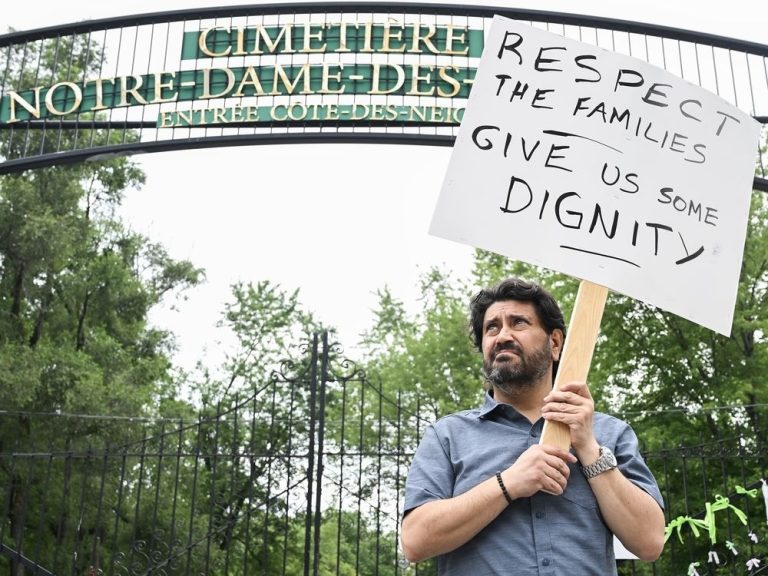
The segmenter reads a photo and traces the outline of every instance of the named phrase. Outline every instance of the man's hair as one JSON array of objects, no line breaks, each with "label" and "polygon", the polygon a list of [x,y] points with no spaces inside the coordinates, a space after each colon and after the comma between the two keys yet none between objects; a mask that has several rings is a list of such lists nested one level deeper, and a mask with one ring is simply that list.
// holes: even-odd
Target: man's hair
[{"label": "man's hair", "polygon": [[483,289],[472,298],[470,305],[470,330],[474,343],[478,350],[482,351],[482,343],[484,316],[488,308],[496,302],[509,300],[528,301],[533,303],[539,319],[548,335],[556,329],[560,329],[565,337],[566,329],[562,312],[552,295],[538,284],[517,278],[508,278],[491,287]]}]

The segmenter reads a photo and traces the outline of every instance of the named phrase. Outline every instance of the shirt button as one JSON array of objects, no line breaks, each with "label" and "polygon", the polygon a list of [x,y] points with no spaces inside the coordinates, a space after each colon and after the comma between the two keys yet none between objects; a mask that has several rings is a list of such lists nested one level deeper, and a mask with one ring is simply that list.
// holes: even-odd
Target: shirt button
[{"label": "shirt button", "polygon": [[534,431],[533,430],[530,434],[530,436],[536,438],[538,436],[536,432]]},{"label": "shirt button", "polygon": [[545,566],[549,566],[550,564],[550,560],[545,558],[542,562],[542,565]]},{"label": "shirt button", "polygon": [[537,511],[535,515],[537,519],[540,519],[544,518],[544,513],[540,511]]}]

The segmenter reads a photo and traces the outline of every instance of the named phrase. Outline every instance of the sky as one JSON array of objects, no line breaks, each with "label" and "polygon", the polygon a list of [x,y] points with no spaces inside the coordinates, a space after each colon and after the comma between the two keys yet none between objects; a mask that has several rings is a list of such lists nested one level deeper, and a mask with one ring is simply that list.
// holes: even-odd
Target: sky
[{"label": "sky", "polygon": [[[450,148],[422,146],[325,144],[321,145],[279,145],[164,152],[133,157],[147,174],[147,184],[125,197],[122,215],[131,227],[165,246],[173,258],[187,259],[206,270],[206,283],[188,292],[186,300],[153,310],[152,322],[177,334],[177,363],[191,369],[199,359],[212,366],[221,360],[231,341],[216,327],[234,282],[270,280],[287,290],[300,289],[300,302],[323,322],[337,327],[342,345],[353,358],[358,335],[372,325],[377,291],[386,286],[413,311],[418,310],[418,276],[433,266],[440,266],[462,278],[470,272],[472,248],[428,235],[428,228],[451,152]],[[726,4],[698,0],[658,1],[582,0],[578,1],[536,0],[498,3],[508,7],[569,12],[644,22],[698,31],[768,44],[768,6],[764,0],[732,0]],[[6,3],[0,15],[0,30],[24,30],[99,18],[213,6],[211,0],[133,0],[121,3],[87,0],[47,3],[42,11],[22,2]],[[230,0],[223,5],[255,4]]]}]

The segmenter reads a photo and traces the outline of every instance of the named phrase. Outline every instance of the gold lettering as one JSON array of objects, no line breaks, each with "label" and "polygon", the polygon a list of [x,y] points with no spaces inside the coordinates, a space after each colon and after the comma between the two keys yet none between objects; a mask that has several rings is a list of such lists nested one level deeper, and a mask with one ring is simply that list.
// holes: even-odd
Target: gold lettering
[{"label": "gold lettering", "polygon": [[414,118],[422,122],[426,121],[426,107],[422,106],[411,106],[409,110],[409,121],[414,121]]},{"label": "gold lettering", "polygon": [[[439,54],[440,52],[438,48],[433,44],[432,39],[436,32],[436,27],[431,24],[424,26],[418,23],[413,23],[413,37],[412,46],[410,52],[417,53],[421,53],[422,51],[419,47],[420,43],[424,43],[429,51],[434,54]],[[421,30],[426,27],[427,33],[424,37],[421,34]]]},{"label": "gold lettering", "polygon": [[92,111],[96,111],[105,109],[108,107],[104,104],[103,93],[103,82],[111,82],[114,86],[114,79],[108,79],[96,78],[98,79],[85,80],[84,87],[89,85],[91,83],[95,84],[95,96],[96,100],[94,105],[89,109]]},{"label": "gold lettering", "polygon": [[[324,61],[322,68],[322,76],[321,87],[319,93],[324,94],[341,94],[345,92],[345,87],[342,83],[341,74],[345,64],[332,64]],[[330,79],[338,82],[340,87],[335,89],[330,89],[329,84]],[[338,72],[335,74],[330,74],[330,67],[332,66],[338,68]]]},{"label": "gold lettering", "polygon": [[[339,30],[339,46],[336,50],[336,52],[351,52],[351,50],[347,45],[347,30],[348,22],[341,22],[338,24]],[[332,24],[328,24],[329,27],[335,26],[337,25]],[[353,24],[356,30],[358,28],[357,24]]]},{"label": "gold lettering", "polygon": [[364,40],[363,47],[360,51],[364,53],[368,53],[374,51],[372,47],[373,27],[373,22],[366,22],[364,25]]},{"label": "gold lettering", "polygon": [[262,39],[268,50],[268,53],[276,53],[278,44],[284,38],[284,48],[279,52],[286,53],[293,53],[292,40],[292,36],[293,24],[288,23],[282,26],[278,35],[274,42],[269,36],[265,26],[259,25],[255,27],[256,33],[255,46],[251,54],[264,54],[260,48]]},{"label": "gold lettering", "polygon": [[363,120],[368,116],[369,112],[369,106],[364,104],[354,104],[352,109],[351,120]]},{"label": "gold lettering", "polygon": [[[304,23],[304,36],[302,53],[314,53],[325,52],[327,48],[327,44],[323,40],[323,28],[321,25],[316,33],[312,33],[311,29],[313,25],[310,23]],[[310,45],[312,40],[317,40],[323,43],[318,47],[314,48]]]},{"label": "gold lettering", "polygon": [[402,36],[403,32],[402,25],[396,24],[394,25],[400,29],[396,33],[392,31],[392,24],[388,22],[384,25],[383,35],[383,39],[381,51],[386,53],[389,52],[405,52],[405,45],[401,44],[398,48],[390,46],[390,40],[394,40],[402,43]]},{"label": "gold lettering", "polygon": [[[118,106],[122,107],[131,105],[128,100],[129,93],[133,98],[135,102],[144,105],[149,103],[138,93],[143,84],[143,79],[141,76],[131,75],[129,76],[124,76],[120,78],[120,101]],[[132,88],[128,86],[131,80],[136,84]]]},{"label": "gold lettering", "polygon": [[[372,85],[369,94],[390,94],[398,90],[403,86],[405,79],[405,72],[402,66],[395,64],[391,64],[373,63],[373,68]],[[393,67],[397,75],[397,81],[394,86],[386,90],[382,90],[380,86],[381,78],[381,70],[382,66]]]},{"label": "gold lettering", "polygon": [[[82,92],[79,86],[71,82],[61,82],[52,86],[46,93],[45,102],[47,110],[52,114],[62,116],[73,112],[82,104]],[[60,88],[68,89],[72,92],[73,98],[73,104],[67,109],[59,110],[55,108],[56,100],[54,97],[54,93]],[[68,95],[60,100],[65,104],[69,99],[69,95]]]},{"label": "gold lettering", "polygon": [[[154,98],[151,103],[156,103],[171,102],[176,100],[179,95],[174,91],[170,97],[163,98],[162,93],[163,89],[174,89],[174,80],[176,76],[176,72],[159,72],[154,74],[155,78],[154,83]],[[162,77],[166,74],[170,77],[170,81],[163,82]]]},{"label": "gold lettering", "polygon": [[438,68],[438,77],[443,81],[449,84],[453,89],[449,92],[444,91],[438,84],[438,97],[452,98],[457,96],[461,88],[460,82],[455,78],[448,74],[448,70],[452,70],[457,73],[460,69],[456,66],[442,66]]},{"label": "gold lettering", "polygon": [[159,128],[164,128],[173,127],[174,123],[173,122],[173,112],[160,112],[159,117]]},{"label": "gold lettering", "polygon": [[246,114],[243,120],[247,122],[256,122],[259,118],[258,108],[254,106],[246,106]]},{"label": "gold lettering", "polygon": [[328,104],[326,108],[326,120],[340,120],[338,105],[336,104]]},{"label": "gold lettering", "polygon": [[247,85],[253,87],[254,94],[251,95],[261,96],[266,94],[263,89],[256,70],[254,66],[249,66],[246,71],[236,90],[232,96],[241,97],[245,96],[244,89]]},{"label": "gold lettering", "polygon": [[240,122],[253,122],[258,120],[258,108],[254,106],[244,106],[237,104],[233,108],[233,120]]},{"label": "gold lettering", "polygon": [[419,75],[420,66],[416,64],[411,64],[411,89],[405,94],[409,95],[420,96],[429,96],[433,95],[435,91],[435,87],[433,86],[425,92],[421,92],[418,85],[420,81],[431,82],[431,74],[434,70],[434,65],[429,65],[425,66],[430,72],[425,76]]},{"label": "gold lettering", "polygon": [[[189,110],[185,111],[177,111],[177,125],[182,126],[182,125],[191,126],[195,125],[194,118],[194,110]],[[183,124],[184,121],[187,124]]]},{"label": "gold lettering", "polygon": [[281,80],[285,88],[287,88],[286,94],[294,94],[299,83],[303,79],[303,87],[299,94],[311,94],[310,64],[306,63],[301,68],[294,81],[291,82],[281,64],[275,64],[275,74],[273,82],[272,91],[268,95],[278,95],[284,93],[278,90],[278,85]]},{"label": "gold lettering", "polygon": [[198,46],[201,52],[207,56],[212,57],[219,57],[228,56],[231,50],[231,46],[229,44],[223,52],[216,53],[208,47],[208,36],[211,32],[215,32],[217,30],[221,30],[230,35],[230,27],[215,27],[201,31],[198,41]]},{"label": "gold lettering", "polygon": [[32,105],[22,98],[21,95],[14,91],[8,93],[9,100],[10,116],[8,123],[14,123],[20,121],[16,116],[16,105],[17,103],[30,114],[34,118],[39,120],[41,112],[40,105],[40,93],[41,87],[38,87],[33,90],[34,96],[34,105]]},{"label": "gold lettering", "polygon": [[[289,106],[288,111],[288,116],[290,120],[296,121],[300,121],[305,119],[307,114],[307,109],[303,102],[295,102]],[[298,113],[294,112],[298,107]]]},{"label": "gold lettering", "polygon": [[430,122],[442,122],[446,120],[444,116],[444,108],[436,106],[431,106],[430,113]]},{"label": "gold lettering", "polygon": [[[210,99],[223,97],[229,93],[233,86],[235,81],[234,73],[228,68],[206,68],[201,70],[203,77],[203,91],[199,99]],[[226,85],[224,89],[215,94],[211,92],[212,85],[216,83],[211,81],[212,74],[216,72],[222,72],[226,77]]]},{"label": "gold lettering", "polygon": [[236,47],[235,51],[231,56],[246,56],[247,52],[245,46],[246,33],[246,29],[239,25],[236,29],[237,33],[236,38]]},{"label": "gold lettering", "polygon": [[212,116],[211,123],[230,123],[231,120],[227,118],[227,113],[229,109],[224,107],[214,107],[209,110]]},{"label": "gold lettering", "polygon": [[[287,120],[287,110],[285,105],[278,105],[271,108],[270,112],[270,116],[272,120],[281,122]],[[280,116],[278,116],[278,111],[282,112]]]},{"label": "gold lettering", "polygon": [[[466,44],[466,33],[469,27],[465,26],[460,27],[450,24],[446,26],[446,42],[443,54],[448,55],[460,55],[464,56],[468,54],[469,46],[465,46],[462,50],[454,50],[453,45],[455,41],[461,44]],[[461,30],[462,34],[454,35],[454,30]]]}]

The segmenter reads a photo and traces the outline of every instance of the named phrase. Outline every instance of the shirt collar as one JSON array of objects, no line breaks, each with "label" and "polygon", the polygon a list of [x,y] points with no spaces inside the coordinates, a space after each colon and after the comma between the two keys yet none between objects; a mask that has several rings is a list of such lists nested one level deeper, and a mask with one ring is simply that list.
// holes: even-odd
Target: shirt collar
[{"label": "shirt collar", "polygon": [[522,424],[526,427],[534,429],[543,427],[543,418],[539,418],[535,423],[531,424],[529,420],[519,412],[511,405],[498,402],[493,398],[492,389],[486,392],[484,402],[478,413],[478,418],[482,420],[490,418],[494,416],[500,416],[508,419],[513,422]]},{"label": "shirt collar", "polygon": [[502,405],[494,399],[492,394],[492,390],[488,390],[490,391],[486,391],[483,405],[480,410],[479,414],[479,418],[483,419],[487,417]]}]

